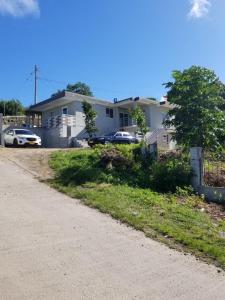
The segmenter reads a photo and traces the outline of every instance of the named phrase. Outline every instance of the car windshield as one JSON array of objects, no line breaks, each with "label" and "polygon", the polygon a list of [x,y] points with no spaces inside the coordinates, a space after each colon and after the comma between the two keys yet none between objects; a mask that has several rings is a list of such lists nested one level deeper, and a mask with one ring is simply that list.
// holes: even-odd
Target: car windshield
[{"label": "car windshield", "polygon": [[33,135],[35,134],[31,131],[27,130],[15,130],[15,134],[18,135]]},{"label": "car windshield", "polygon": [[111,132],[111,133],[104,135],[107,136],[113,136],[117,133],[115,132]]}]

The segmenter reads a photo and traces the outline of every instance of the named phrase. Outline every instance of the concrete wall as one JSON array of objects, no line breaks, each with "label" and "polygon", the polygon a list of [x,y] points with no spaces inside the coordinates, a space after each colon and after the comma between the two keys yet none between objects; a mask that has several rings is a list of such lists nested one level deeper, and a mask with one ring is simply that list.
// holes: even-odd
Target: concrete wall
[{"label": "concrete wall", "polygon": [[63,136],[63,128],[61,127],[56,127],[54,128],[48,129],[44,129],[43,140],[43,147],[52,148],[65,148],[69,147],[69,140],[67,137]]},{"label": "concrete wall", "polygon": [[215,202],[217,203],[221,203],[225,204],[225,187],[216,187],[206,186],[202,185],[204,186],[200,186],[198,190],[199,194],[203,194],[205,199],[209,201]]}]

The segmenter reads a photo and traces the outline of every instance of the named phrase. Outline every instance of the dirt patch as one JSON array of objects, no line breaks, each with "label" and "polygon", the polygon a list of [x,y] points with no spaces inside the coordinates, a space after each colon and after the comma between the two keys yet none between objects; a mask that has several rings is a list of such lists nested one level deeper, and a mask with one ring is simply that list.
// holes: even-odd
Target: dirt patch
[{"label": "dirt patch", "polygon": [[220,170],[220,172],[219,173],[207,171],[204,175],[204,181],[207,185],[217,187],[224,187],[225,185],[225,170]]},{"label": "dirt patch", "polygon": [[225,206],[221,204],[212,203],[208,203],[204,205],[206,206],[204,207],[206,212],[211,215],[211,217],[217,220],[225,220]]},{"label": "dirt patch", "polygon": [[54,175],[54,174],[52,170],[49,166],[49,160],[52,153],[59,150],[63,150],[61,149],[41,149],[21,148],[0,148],[0,158],[7,159],[31,173],[36,177],[37,177],[42,180],[51,179]]}]

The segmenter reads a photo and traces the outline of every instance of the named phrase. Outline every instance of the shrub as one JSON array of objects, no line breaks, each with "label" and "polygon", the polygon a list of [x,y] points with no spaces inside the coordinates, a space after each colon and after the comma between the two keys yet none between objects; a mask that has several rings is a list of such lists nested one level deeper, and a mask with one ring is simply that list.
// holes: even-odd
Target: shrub
[{"label": "shrub", "polygon": [[52,161],[60,161],[60,165],[55,165],[57,172],[58,179],[65,185],[78,184],[89,182],[117,184],[126,184],[130,186],[145,188],[150,188],[164,192],[175,192],[177,186],[182,188],[190,184],[191,170],[187,158],[181,156],[178,158],[171,154],[165,155],[158,161],[153,161],[149,154],[143,155],[141,145],[108,145],[104,146],[100,145],[91,150],[78,150],[69,152],[61,155],[61,159]]},{"label": "shrub", "polygon": [[114,167],[118,168],[125,169],[132,163],[132,160],[130,160],[123,155],[118,149],[114,148],[110,149],[107,149],[103,150],[101,154],[101,158],[100,158],[102,166],[108,169],[112,169]]},{"label": "shrub", "polygon": [[189,161],[184,157],[179,159],[169,156],[169,157],[154,163],[152,166],[151,183],[152,187],[158,191],[165,192],[175,192],[177,187],[184,187],[190,185],[191,175],[191,169]]}]

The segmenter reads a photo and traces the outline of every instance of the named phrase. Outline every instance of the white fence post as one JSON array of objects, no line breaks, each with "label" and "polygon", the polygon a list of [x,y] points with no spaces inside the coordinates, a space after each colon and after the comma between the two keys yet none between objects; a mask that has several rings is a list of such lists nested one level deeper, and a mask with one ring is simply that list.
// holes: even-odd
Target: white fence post
[{"label": "white fence post", "polygon": [[4,114],[0,113],[0,146],[4,146],[4,142],[3,129],[3,115]]},{"label": "white fence post", "polygon": [[203,184],[203,157],[202,148],[200,147],[194,147],[190,149],[191,165],[193,173],[192,180],[192,185],[195,191],[199,191],[200,188]]}]

